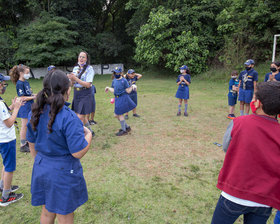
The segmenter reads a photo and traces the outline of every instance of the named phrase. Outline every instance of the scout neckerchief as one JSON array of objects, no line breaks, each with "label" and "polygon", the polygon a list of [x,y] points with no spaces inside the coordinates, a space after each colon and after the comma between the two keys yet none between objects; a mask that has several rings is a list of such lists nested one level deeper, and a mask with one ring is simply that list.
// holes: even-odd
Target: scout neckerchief
[{"label": "scout neckerchief", "polygon": [[[9,114],[12,115],[11,110],[4,100],[4,98],[3,100],[0,96],[0,102],[3,102],[7,109]],[[18,131],[19,131],[18,124],[16,120],[15,120],[14,124]]]},{"label": "scout neckerchief", "polygon": [[243,75],[242,80],[243,78],[243,89],[246,89],[246,83],[248,80],[248,71],[247,73]]}]

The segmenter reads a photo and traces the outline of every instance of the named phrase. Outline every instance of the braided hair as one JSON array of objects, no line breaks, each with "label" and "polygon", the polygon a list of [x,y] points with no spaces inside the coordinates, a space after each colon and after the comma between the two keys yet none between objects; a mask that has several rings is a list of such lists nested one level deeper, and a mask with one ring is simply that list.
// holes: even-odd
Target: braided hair
[{"label": "braided hair", "polygon": [[46,104],[50,104],[50,108],[49,115],[50,119],[48,123],[48,129],[51,134],[52,130],[52,126],[55,120],[56,116],[60,111],[63,107],[65,102],[64,96],[70,86],[70,82],[67,76],[63,71],[59,70],[55,70],[48,73],[45,77],[43,81],[43,88],[37,95],[36,100],[32,107],[32,111],[31,124],[34,131],[39,123],[40,116],[43,112]]}]

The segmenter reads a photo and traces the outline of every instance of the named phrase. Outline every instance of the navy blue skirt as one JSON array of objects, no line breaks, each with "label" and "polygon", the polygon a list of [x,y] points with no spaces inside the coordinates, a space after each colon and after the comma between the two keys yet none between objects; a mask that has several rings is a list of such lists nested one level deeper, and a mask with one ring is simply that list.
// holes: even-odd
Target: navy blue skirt
[{"label": "navy blue skirt", "polygon": [[72,103],[72,109],[75,113],[85,115],[94,112],[94,106],[92,92],[91,88],[87,88],[79,91],[75,89],[74,90],[74,97]]},{"label": "navy blue skirt", "polygon": [[132,110],[136,107],[136,105],[131,99],[128,95],[129,94],[125,93],[124,94],[120,96],[116,96],[115,99],[115,109],[114,113],[117,115],[123,115],[123,114],[128,112]]},{"label": "navy blue skirt", "polygon": [[34,161],[32,174],[31,185],[31,205],[36,206],[45,205],[46,209],[50,212],[59,214],[64,215],[74,212],[77,208],[83,204],[88,200],[88,196],[86,184],[83,174],[83,170],[79,159],[77,159],[70,155],[63,157],[48,157],[38,153],[37,154]]},{"label": "navy blue skirt", "polygon": [[128,94],[131,99],[136,105],[137,107],[137,92],[133,92],[129,94]]},{"label": "navy blue skirt", "polygon": [[20,107],[17,117],[20,118],[28,118],[28,115],[31,110],[31,107],[34,101],[32,100],[28,101],[26,101],[24,105]]},{"label": "navy blue skirt", "polygon": [[178,89],[176,93],[175,97],[181,99],[189,99],[189,87],[186,85],[179,85]]}]

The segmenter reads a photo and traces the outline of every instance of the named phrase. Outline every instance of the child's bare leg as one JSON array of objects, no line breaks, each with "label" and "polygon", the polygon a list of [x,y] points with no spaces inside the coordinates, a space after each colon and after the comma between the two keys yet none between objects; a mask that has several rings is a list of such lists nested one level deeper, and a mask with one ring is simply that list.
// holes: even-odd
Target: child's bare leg
[{"label": "child's bare leg", "polygon": [[40,224],[54,224],[55,219],[56,215],[56,213],[52,213],[48,211],[45,207],[45,205],[43,205],[42,208],[41,216],[40,220]]},{"label": "child's bare leg", "polygon": [[27,127],[28,119],[26,118],[21,118],[21,127],[20,134],[21,146],[25,145],[26,143],[26,137]]},{"label": "child's bare leg", "polygon": [[231,106],[229,108],[229,114],[234,114],[235,106],[235,105]]},{"label": "child's bare leg", "polygon": [[60,224],[74,224],[74,212],[66,215],[63,215],[57,214],[58,222]]},{"label": "child's bare leg", "polygon": [[250,104],[246,103],[245,106],[245,115],[249,115],[250,109]]},{"label": "child's bare leg", "polygon": [[4,171],[4,179],[3,177],[4,184],[4,188],[2,189],[7,190],[11,189],[11,185],[13,176],[13,172],[8,172]]}]

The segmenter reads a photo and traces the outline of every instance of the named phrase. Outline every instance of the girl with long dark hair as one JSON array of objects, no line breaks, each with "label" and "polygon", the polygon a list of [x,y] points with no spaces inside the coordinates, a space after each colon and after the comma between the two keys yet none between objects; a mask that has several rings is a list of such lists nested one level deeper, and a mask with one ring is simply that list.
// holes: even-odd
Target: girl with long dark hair
[{"label": "girl with long dark hair", "polygon": [[37,95],[36,100],[32,107],[32,114],[27,126],[27,139],[30,146],[31,154],[34,158],[34,162],[31,183],[31,193],[32,195],[31,202],[33,206],[42,206],[41,223],[53,223],[57,215],[59,223],[74,223],[74,211],[88,200],[87,189],[80,160],[87,152],[90,146],[92,135],[90,131],[85,127],[75,113],[65,105],[71,91],[70,82],[66,74],[60,70],[56,70],[47,74],[43,82],[43,88]]}]

